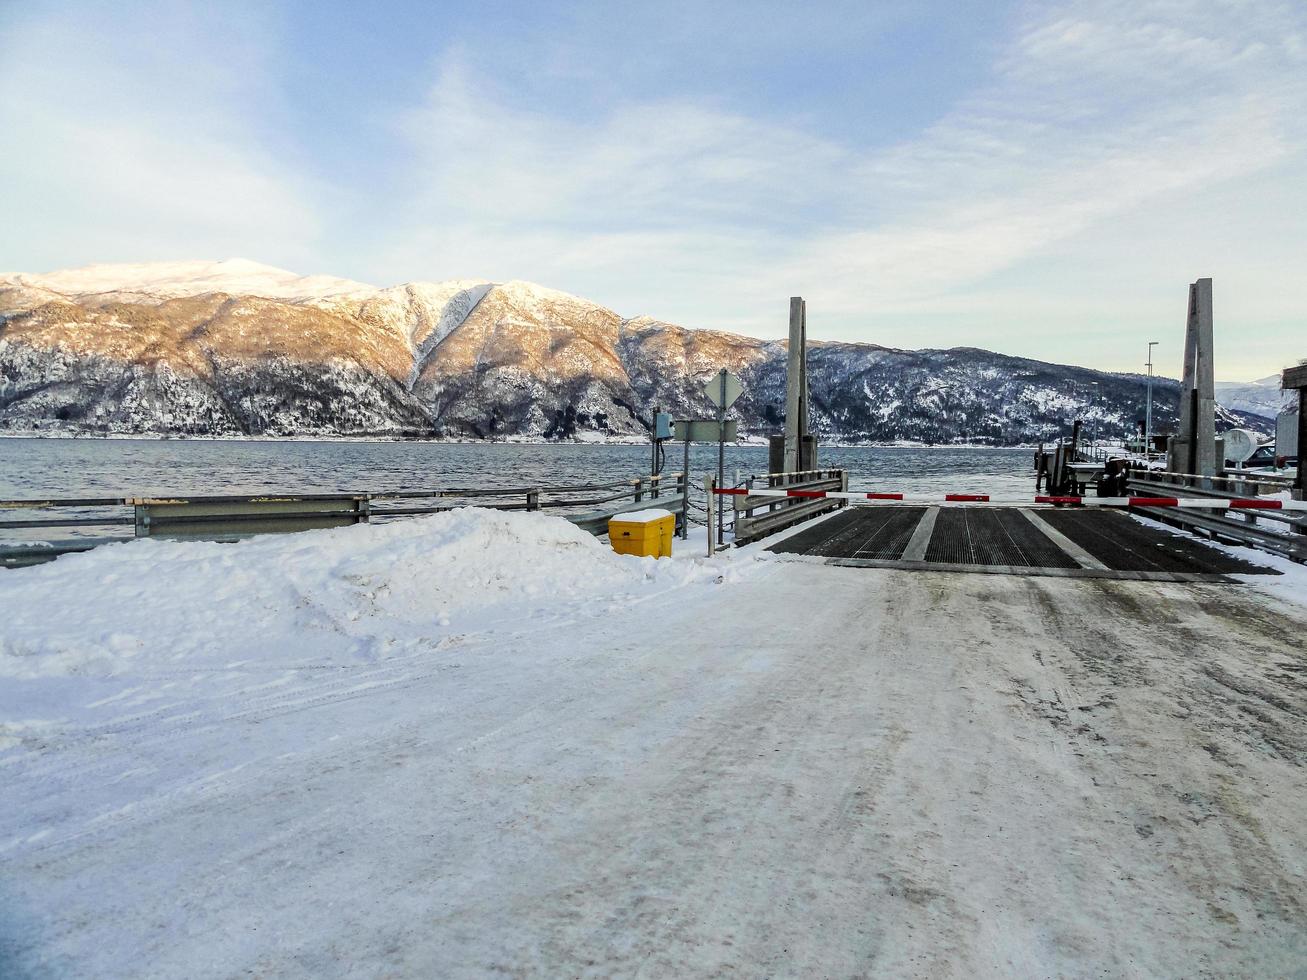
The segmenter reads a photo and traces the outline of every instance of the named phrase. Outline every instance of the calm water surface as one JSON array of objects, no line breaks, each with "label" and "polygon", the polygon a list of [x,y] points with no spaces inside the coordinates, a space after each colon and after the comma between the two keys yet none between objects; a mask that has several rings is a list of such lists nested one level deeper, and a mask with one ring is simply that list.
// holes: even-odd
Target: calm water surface
[{"label": "calm water surface", "polygon": [[[649,446],[591,445],[452,444],[421,442],[309,442],[170,440],[29,439],[0,439],[0,499],[45,496],[107,496],[282,492],[376,491],[423,488],[549,486],[613,481],[649,473]],[[862,447],[820,449],[820,465],[848,469],[851,489],[1010,493],[1033,493],[1032,453],[1031,449]],[[767,472],[767,449],[761,446],[734,446],[726,449],[727,476]],[[695,446],[691,452],[691,470],[697,477],[716,468],[717,447]],[[667,449],[666,472],[679,471],[683,465],[680,445]]]}]

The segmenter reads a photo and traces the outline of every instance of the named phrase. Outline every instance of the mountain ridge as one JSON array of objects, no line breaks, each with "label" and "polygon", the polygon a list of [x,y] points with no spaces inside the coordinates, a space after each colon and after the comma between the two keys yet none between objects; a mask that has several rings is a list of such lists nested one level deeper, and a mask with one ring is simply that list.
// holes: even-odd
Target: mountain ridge
[{"label": "mountain ridge", "polygon": [[[723,366],[741,375],[747,388],[734,413],[746,434],[762,435],[783,425],[786,342],[686,327],[644,315],[627,318],[595,302],[535,283],[468,279],[378,286],[327,276],[304,276],[246,260],[93,266],[53,273],[0,275],[0,431],[241,435],[374,435],[503,438],[628,437],[644,433],[654,404],[681,417],[712,413],[700,384]],[[809,355],[814,429],[825,438],[849,442],[891,441],[1020,443],[1053,439],[1077,416],[1105,436],[1130,428],[1143,411],[1144,377],[1055,364],[971,347],[911,350],[845,341],[815,341]],[[1179,383],[1155,378],[1158,429],[1174,420]],[[1226,411],[1221,422],[1269,430],[1265,418]]]}]

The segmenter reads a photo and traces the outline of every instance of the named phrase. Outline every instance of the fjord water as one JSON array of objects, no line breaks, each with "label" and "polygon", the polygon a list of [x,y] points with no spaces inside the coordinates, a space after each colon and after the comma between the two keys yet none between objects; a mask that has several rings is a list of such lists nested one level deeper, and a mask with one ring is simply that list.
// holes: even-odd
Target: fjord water
[{"label": "fjord water", "polygon": [[[607,482],[649,473],[650,447],[644,445],[393,442],[353,441],[263,441],[0,438],[0,498],[287,492],[380,491],[405,489],[552,486]],[[1006,493],[1033,493],[1031,449],[985,448],[822,447],[820,465],[847,469],[852,489]],[[727,446],[726,477],[767,472],[765,446]],[[717,447],[700,445],[691,448],[691,471],[697,479],[717,466]],[[667,447],[665,472],[679,471],[684,463],[680,444]]]}]

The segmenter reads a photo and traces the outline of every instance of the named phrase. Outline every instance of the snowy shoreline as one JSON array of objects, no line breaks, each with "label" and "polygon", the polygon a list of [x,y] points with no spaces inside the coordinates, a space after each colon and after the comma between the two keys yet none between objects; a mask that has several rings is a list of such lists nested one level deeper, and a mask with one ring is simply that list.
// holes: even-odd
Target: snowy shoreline
[{"label": "snowy shoreline", "polygon": [[[0,439],[29,440],[188,442],[315,443],[403,443],[449,445],[604,446],[649,446],[648,438],[619,436],[555,440],[523,436],[498,439],[482,439],[463,437],[426,437],[322,435],[265,436],[261,435],[204,435],[141,433],[84,433],[60,431],[23,430],[0,432]],[[1039,447],[1038,443],[995,444],[966,442],[952,443],[926,443],[907,440],[881,441],[837,441],[821,442],[821,448],[844,449],[875,448],[884,449],[939,450],[980,449],[1007,450],[1033,450]],[[766,437],[749,436],[726,445],[739,448],[765,448],[768,444]],[[673,440],[668,445],[683,445]]]}]

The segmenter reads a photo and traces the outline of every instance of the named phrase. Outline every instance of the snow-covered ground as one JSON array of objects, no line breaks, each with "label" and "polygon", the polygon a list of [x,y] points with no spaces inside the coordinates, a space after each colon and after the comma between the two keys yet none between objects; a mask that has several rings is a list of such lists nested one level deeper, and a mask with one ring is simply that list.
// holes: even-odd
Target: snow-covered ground
[{"label": "snow-covered ground", "polygon": [[465,511],[390,525],[368,525],[224,545],[143,540],[0,575],[0,976],[664,976],[1289,975],[1307,961],[1307,661],[1307,611],[1250,585],[1171,584],[852,569],[780,560],[751,547],[704,561],[693,540],[670,561],[621,557],[556,517]]},{"label": "snow-covered ground", "polygon": [[222,700],[256,682],[262,691],[291,686],[308,671],[349,672],[429,655],[494,630],[526,625],[536,628],[620,610],[721,573],[694,562],[669,562],[615,555],[605,544],[565,520],[475,509],[407,521],[285,536],[264,536],[237,544],[148,540],[112,545],[0,579],[0,603],[6,622],[0,645],[0,748],[23,742],[52,729],[67,732],[124,714],[184,702]]}]

